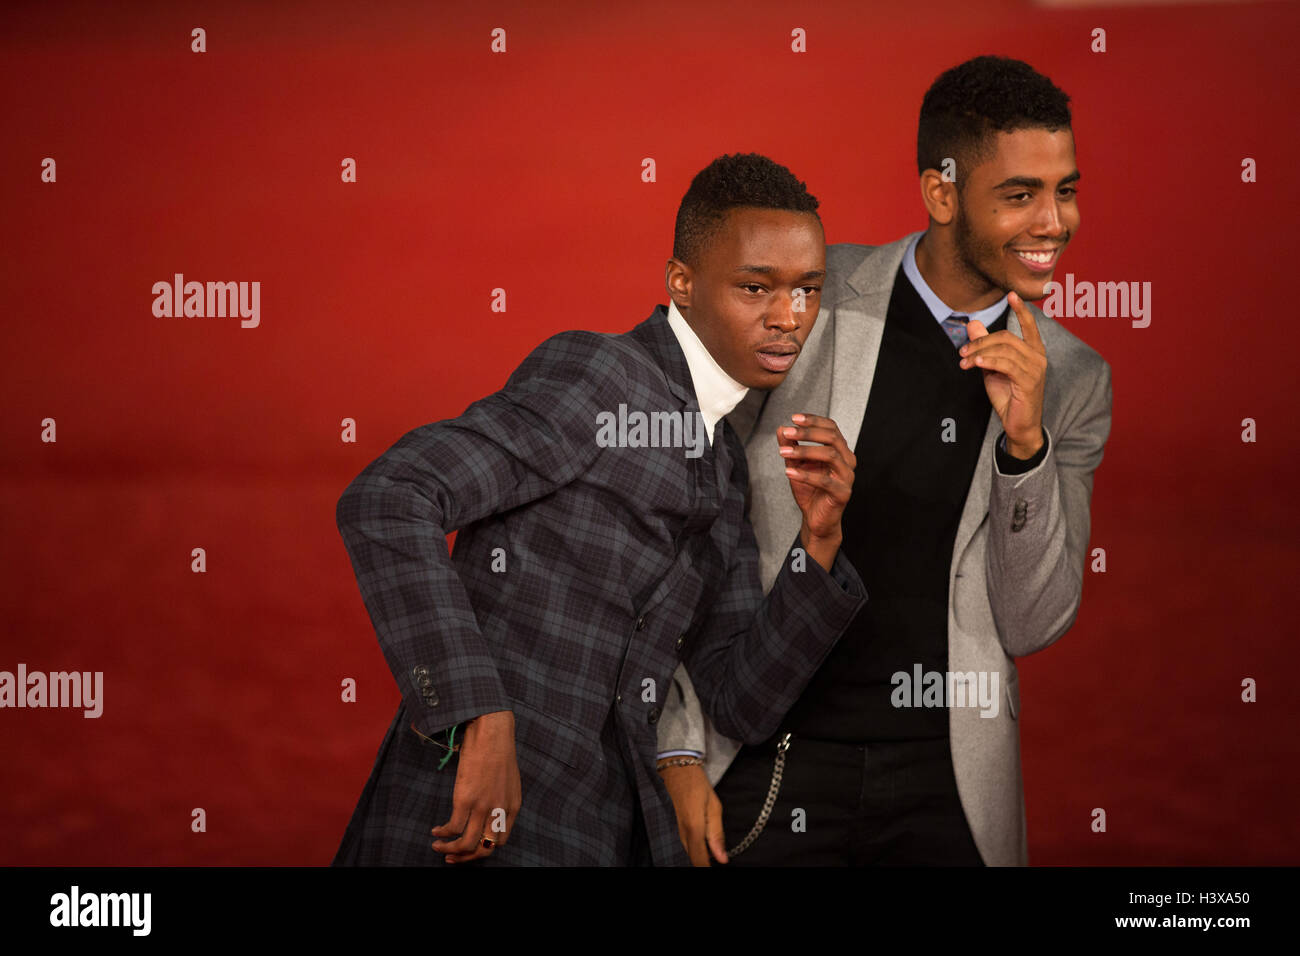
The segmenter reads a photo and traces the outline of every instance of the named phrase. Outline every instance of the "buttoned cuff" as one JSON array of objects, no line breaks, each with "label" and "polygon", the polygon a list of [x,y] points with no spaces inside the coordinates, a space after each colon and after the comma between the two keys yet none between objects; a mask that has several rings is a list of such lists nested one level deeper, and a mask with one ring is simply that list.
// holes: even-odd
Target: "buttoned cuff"
[{"label": "buttoned cuff", "polygon": [[431,662],[415,664],[408,673],[410,684],[403,698],[415,729],[424,737],[440,739],[453,726],[464,724],[484,714],[512,709],[494,668],[484,665],[481,660],[465,658],[445,663],[440,669]]}]

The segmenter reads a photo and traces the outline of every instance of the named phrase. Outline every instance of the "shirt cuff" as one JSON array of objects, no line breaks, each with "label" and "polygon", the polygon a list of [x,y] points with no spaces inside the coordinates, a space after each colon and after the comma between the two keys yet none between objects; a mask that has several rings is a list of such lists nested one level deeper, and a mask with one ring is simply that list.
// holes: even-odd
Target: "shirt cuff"
[{"label": "shirt cuff", "polygon": [[1050,437],[1045,427],[1043,431],[1044,439],[1043,444],[1037,452],[1028,459],[1017,459],[1005,450],[1006,432],[1002,433],[995,445],[995,455],[997,471],[1006,476],[1012,476],[1024,474],[1036,468],[1046,457],[1050,444]]}]

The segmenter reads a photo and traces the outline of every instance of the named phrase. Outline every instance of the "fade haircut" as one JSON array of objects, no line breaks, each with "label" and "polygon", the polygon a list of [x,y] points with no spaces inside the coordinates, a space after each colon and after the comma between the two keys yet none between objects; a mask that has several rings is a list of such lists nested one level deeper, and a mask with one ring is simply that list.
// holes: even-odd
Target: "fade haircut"
[{"label": "fade haircut", "polygon": [[917,146],[918,175],[928,169],[942,170],[945,158],[955,159],[958,172],[956,178],[959,194],[963,189],[968,172],[994,155],[996,133],[1039,128],[1054,131],[1071,128],[1069,97],[1048,79],[1023,61],[999,56],[978,56],[942,73],[923,97],[918,127]]},{"label": "fade haircut", "polygon": [[808,192],[805,183],[800,181],[785,167],[762,155],[738,153],[717,158],[695,176],[681,202],[676,216],[672,257],[691,266],[697,265],[701,252],[722,226],[729,210],[739,207],[755,207],[811,213],[818,218],[818,200]]}]

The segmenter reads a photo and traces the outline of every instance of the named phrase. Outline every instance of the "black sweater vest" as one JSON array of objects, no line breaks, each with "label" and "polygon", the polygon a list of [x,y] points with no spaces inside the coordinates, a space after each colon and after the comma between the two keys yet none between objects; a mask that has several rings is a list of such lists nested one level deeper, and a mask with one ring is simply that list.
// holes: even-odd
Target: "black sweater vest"
[{"label": "black sweater vest", "polygon": [[[910,681],[919,662],[923,672],[948,670],[948,585],[956,533],[991,414],[980,368],[960,369],[958,352],[900,266],[894,282],[872,386],[856,444],[857,467],[852,496],[842,519],[844,550],[865,583],[868,600],[790,712],[783,728],[801,736],[854,743],[946,737],[949,727],[946,707],[893,707],[894,673],[905,672]],[[993,333],[1006,327],[1006,310],[988,328]]]}]

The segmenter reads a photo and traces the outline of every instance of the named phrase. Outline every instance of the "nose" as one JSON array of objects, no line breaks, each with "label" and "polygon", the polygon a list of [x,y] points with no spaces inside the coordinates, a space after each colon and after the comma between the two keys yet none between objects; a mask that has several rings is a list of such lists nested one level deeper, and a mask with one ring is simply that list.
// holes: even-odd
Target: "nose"
[{"label": "nose", "polygon": [[789,295],[776,297],[765,318],[765,326],[779,329],[784,333],[790,333],[800,328],[807,316],[808,303],[802,289],[795,289]]},{"label": "nose", "polygon": [[1034,222],[1034,234],[1054,238],[1061,236],[1065,231],[1064,221],[1061,212],[1061,204],[1055,195],[1045,194],[1036,211]]}]

